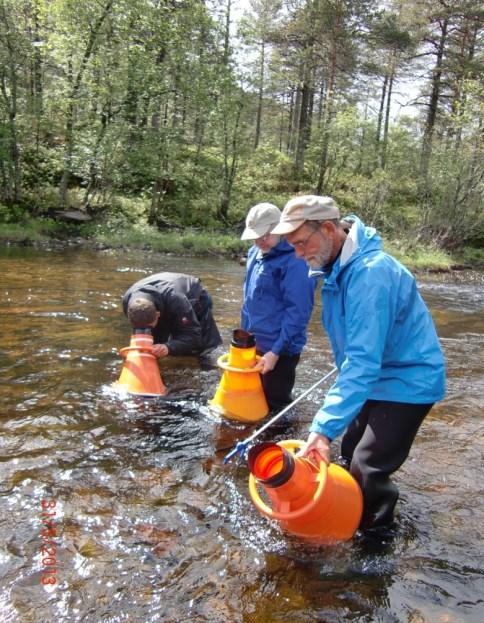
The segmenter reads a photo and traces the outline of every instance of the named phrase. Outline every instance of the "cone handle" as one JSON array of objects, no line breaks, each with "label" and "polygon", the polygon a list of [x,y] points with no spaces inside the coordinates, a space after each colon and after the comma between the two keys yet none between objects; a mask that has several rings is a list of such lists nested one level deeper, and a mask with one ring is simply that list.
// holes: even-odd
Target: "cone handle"
[{"label": "cone handle", "polygon": [[[252,472],[249,477],[249,491],[253,501],[257,508],[265,515],[270,518],[287,521],[296,519],[309,512],[316,506],[322,494],[326,481],[326,465],[322,460],[318,468],[313,462],[308,459],[300,459],[306,461],[313,467],[319,470],[314,479],[319,482],[313,497],[307,504],[297,510],[283,513],[276,511],[268,506],[262,499],[259,494],[257,487],[257,482]],[[289,450],[299,449],[304,443],[297,440],[286,440],[278,444]]]}]

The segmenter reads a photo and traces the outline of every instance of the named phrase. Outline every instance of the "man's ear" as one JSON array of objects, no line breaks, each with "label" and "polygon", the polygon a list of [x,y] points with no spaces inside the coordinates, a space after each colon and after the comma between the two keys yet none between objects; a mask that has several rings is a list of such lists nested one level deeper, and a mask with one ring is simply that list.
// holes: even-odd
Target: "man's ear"
[{"label": "man's ear", "polygon": [[327,220],[320,223],[319,227],[323,234],[327,237],[332,239],[335,235],[336,231],[336,227],[333,222]]},{"label": "man's ear", "polygon": [[152,324],[151,322],[151,327],[155,327],[157,324],[160,318],[160,311],[156,311],[155,318],[155,319]]}]

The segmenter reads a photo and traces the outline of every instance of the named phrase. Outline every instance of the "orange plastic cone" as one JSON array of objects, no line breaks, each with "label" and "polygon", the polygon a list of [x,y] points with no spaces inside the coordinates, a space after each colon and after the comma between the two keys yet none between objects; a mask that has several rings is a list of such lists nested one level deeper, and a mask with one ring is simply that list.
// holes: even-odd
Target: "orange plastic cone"
[{"label": "orange plastic cone", "polygon": [[[348,540],[354,535],[360,523],[363,506],[362,494],[359,486],[350,473],[338,465],[321,462],[318,467],[308,459],[298,457],[293,453],[305,443],[297,440],[287,440],[277,443],[261,443],[252,447],[248,455],[249,468],[251,472],[249,479],[249,491],[253,502],[261,514],[279,521],[282,528],[293,534],[318,543],[328,543]],[[272,508],[261,499],[257,486],[262,486],[272,505]]]},{"label": "orange plastic cone", "polygon": [[269,413],[269,409],[262,386],[259,372],[253,369],[257,359],[254,335],[239,329],[233,332],[233,339],[231,343],[229,353],[218,358],[217,365],[224,370],[220,383],[213,399],[208,403],[226,418],[243,422],[255,422],[263,418]]},{"label": "orange plastic cone", "polygon": [[138,332],[131,336],[130,342],[130,346],[121,349],[120,353],[125,359],[119,380],[113,386],[133,394],[148,396],[162,396],[167,394],[167,389],[162,380],[157,359],[152,353],[153,337],[150,333]]}]

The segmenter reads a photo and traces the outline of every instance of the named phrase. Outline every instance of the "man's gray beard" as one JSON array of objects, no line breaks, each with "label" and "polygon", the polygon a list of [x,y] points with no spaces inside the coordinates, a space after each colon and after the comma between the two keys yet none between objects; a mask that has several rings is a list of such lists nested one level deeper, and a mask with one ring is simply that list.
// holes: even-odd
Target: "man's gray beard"
[{"label": "man's gray beard", "polygon": [[328,264],[330,260],[331,253],[329,250],[328,252],[323,254],[321,253],[318,257],[311,261],[306,262],[310,268],[314,270],[319,270]]},{"label": "man's gray beard", "polygon": [[311,269],[315,270],[319,270],[321,267],[321,266],[318,261],[314,260],[312,261],[308,261],[307,264]]}]

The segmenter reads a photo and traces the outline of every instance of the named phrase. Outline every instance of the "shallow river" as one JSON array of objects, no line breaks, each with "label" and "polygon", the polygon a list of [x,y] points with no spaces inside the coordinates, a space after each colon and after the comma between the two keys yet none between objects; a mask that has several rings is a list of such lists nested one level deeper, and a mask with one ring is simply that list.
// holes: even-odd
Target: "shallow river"
[{"label": "shallow river", "polygon": [[[219,370],[200,372],[194,360],[162,361],[162,378],[171,391],[166,400],[121,400],[108,387],[118,377],[123,363],[117,351],[128,343],[130,330],[120,306],[120,296],[131,283],[149,273],[167,270],[197,273],[213,296],[216,316],[226,345],[238,323],[244,268],[232,261],[177,258],[139,252],[41,251],[13,248],[0,250],[0,447],[0,623],[102,622],[321,623],[365,622],[454,623],[484,621],[483,509],[484,283],[482,274],[469,273],[421,278],[418,285],[435,318],[448,362],[448,395],[425,420],[408,460],[396,476],[401,492],[396,536],[380,544],[357,540],[316,549],[284,534],[257,513],[248,496],[246,463],[221,462],[231,447],[254,431],[211,415],[206,406],[218,386]],[[299,366],[295,394],[304,391],[333,366],[315,308],[308,345]],[[266,433],[264,439],[305,438],[309,423],[328,387],[327,383],[298,404],[284,423]]]}]

